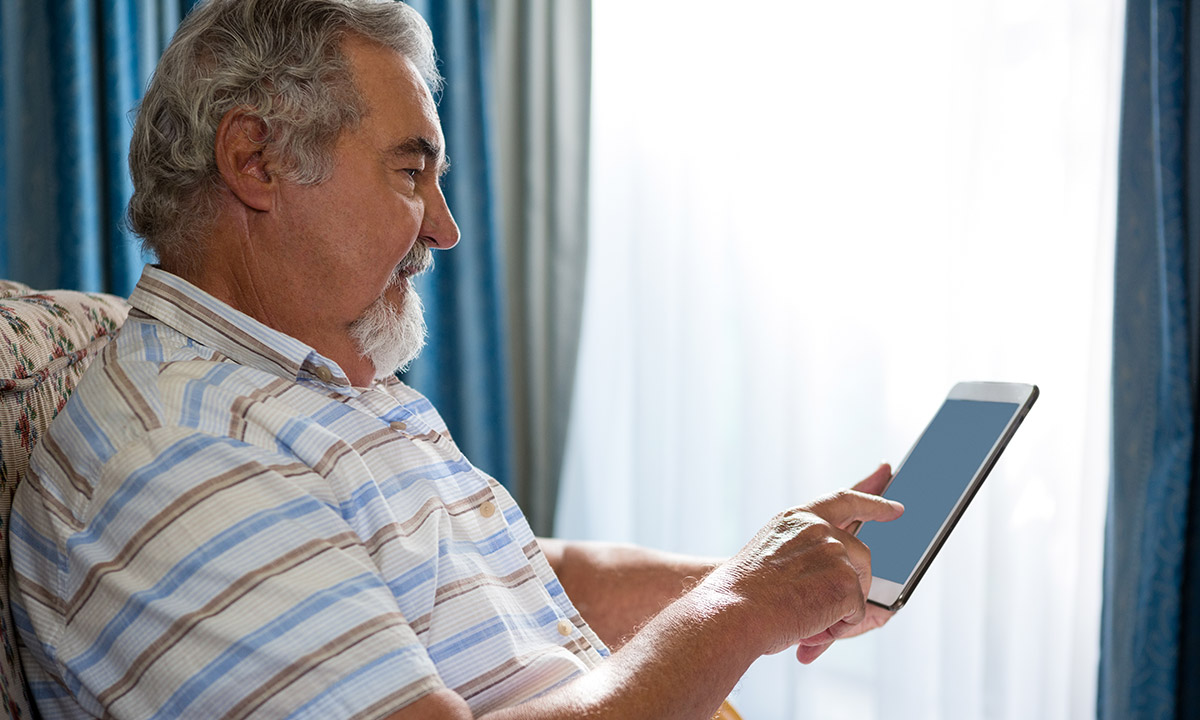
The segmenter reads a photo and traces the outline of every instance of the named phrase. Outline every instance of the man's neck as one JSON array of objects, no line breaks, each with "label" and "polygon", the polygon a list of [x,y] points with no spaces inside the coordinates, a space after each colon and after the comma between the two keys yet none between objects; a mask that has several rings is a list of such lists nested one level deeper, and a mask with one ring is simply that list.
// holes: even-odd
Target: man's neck
[{"label": "man's neck", "polygon": [[251,244],[239,242],[229,249],[229,243],[217,241],[212,244],[206,256],[192,266],[163,264],[163,269],[179,276],[235,309],[274,329],[307,344],[322,355],[338,364],[354,387],[367,387],[376,379],[374,365],[360,354],[358,346],[350,334],[349,325],[326,311],[321,297],[330,287],[328,278],[319,284],[306,279],[293,277],[289,272],[289,263],[271,260],[249,249]]}]

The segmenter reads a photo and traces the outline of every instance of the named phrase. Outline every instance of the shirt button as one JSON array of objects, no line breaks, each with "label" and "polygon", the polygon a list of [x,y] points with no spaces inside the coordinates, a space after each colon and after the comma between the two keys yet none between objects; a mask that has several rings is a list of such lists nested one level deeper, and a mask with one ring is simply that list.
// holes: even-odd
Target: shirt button
[{"label": "shirt button", "polygon": [[390,423],[391,430],[400,431],[406,431],[407,427],[406,423],[401,421],[394,421]]},{"label": "shirt button", "polygon": [[315,369],[314,373],[320,381],[327,383],[331,382],[333,378],[333,372],[324,366],[319,366]]},{"label": "shirt button", "polygon": [[573,630],[573,625],[568,621],[563,619],[558,622],[557,627],[559,634],[565,637],[570,635]]},{"label": "shirt button", "polygon": [[490,518],[496,513],[496,507],[494,503],[490,501],[484,501],[479,507],[480,514],[485,518]]}]

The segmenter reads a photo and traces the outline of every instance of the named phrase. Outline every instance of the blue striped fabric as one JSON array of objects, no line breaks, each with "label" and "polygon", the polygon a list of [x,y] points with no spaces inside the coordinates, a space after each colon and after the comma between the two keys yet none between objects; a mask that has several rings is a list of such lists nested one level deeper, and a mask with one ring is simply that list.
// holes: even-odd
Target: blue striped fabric
[{"label": "blue striped fabric", "polygon": [[43,717],[381,717],[443,686],[459,692],[477,713],[521,702],[594,667],[608,652],[575,611],[546,562],[522,514],[504,488],[464,459],[428,400],[393,378],[369,388],[353,388],[337,365],[300,342],[272,330],[168,273],[148,266],[130,300],[134,310],[118,337],[96,361],[37,449],[14,504],[11,543],[17,592],[14,611],[30,686]]}]

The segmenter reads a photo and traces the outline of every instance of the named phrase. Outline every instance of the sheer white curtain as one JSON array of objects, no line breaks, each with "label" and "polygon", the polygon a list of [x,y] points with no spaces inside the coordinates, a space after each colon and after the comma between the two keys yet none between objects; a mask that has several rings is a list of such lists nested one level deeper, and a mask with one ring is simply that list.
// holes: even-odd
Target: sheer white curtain
[{"label": "sheer white curtain", "polygon": [[908,606],[882,631],[839,644],[808,668],[786,653],[756,663],[733,699],[748,718],[1093,718],[1103,517],[1107,483],[1112,227],[1123,8],[1120,0],[892,0],[727,3],[605,0],[594,6],[592,229],[583,335],[557,530],[561,536],[633,541],[666,549],[717,554],[733,553],[772,513],[860,479],[882,459],[898,463],[955,380],[974,379],[1037,382],[1043,396]]}]

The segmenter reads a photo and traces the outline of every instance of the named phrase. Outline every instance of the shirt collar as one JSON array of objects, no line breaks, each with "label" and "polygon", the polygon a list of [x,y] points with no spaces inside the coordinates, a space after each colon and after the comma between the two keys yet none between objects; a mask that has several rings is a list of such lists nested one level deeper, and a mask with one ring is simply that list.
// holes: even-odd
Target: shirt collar
[{"label": "shirt collar", "polygon": [[270,327],[221,301],[185,280],[158,267],[147,264],[129,300],[131,307],[242,365],[287,378],[317,380],[328,385],[350,388],[349,380],[337,363],[321,355],[305,343]]}]

